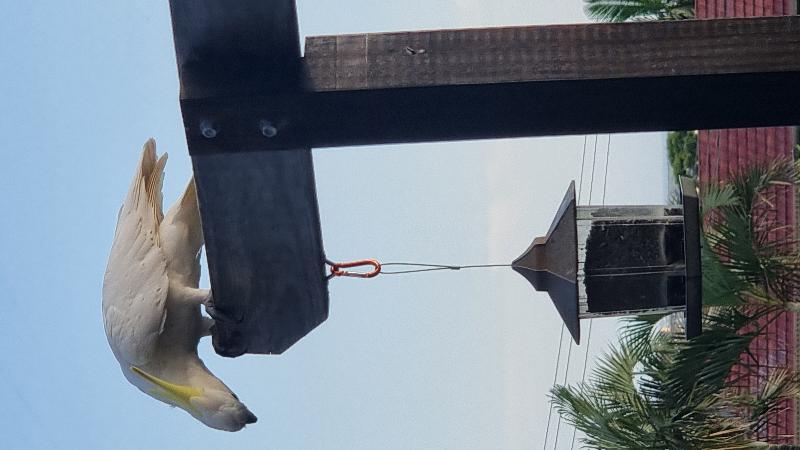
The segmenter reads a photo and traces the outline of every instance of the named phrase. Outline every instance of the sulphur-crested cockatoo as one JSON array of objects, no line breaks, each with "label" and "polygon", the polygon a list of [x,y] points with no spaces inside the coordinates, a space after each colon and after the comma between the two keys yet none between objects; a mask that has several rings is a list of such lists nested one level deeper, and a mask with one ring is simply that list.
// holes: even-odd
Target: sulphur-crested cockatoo
[{"label": "sulphur-crested cockatoo", "polygon": [[170,405],[182,408],[209,427],[236,432],[257,419],[225,384],[211,373],[198,356],[197,346],[201,337],[209,335],[213,320],[201,314],[201,303],[211,307],[210,291],[198,289],[200,273],[199,253],[203,240],[194,181],[190,181],[182,197],[163,215],[161,190],[166,153],[156,160],[155,144],[152,139],[145,144],[139,165],[119,215],[114,239],[104,279],[102,307],[106,336],[127,380],[147,394]]}]

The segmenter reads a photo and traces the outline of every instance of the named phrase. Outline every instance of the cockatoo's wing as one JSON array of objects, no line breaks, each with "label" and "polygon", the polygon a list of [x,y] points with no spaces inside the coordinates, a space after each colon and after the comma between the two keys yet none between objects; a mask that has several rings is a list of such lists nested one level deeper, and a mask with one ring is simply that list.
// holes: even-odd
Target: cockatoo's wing
[{"label": "cockatoo's wing", "polygon": [[200,250],[203,244],[203,236],[195,184],[192,178],[181,198],[170,208],[160,226],[159,231],[161,239],[161,246],[167,259],[167,267],[170,280],[184,286],[194,288],[198,287],[200,275]]},{"label": "cockatoo's wing", "polygon": [[142,365],[149,361],[155,348],[166,318],[166,303],[169,285],[166,257],[160,247],[159,225],[163,218],[161,191],[166,154],[156,161],[155,144],[151,139],[145,144],[139,166],[125,201],[120,211],[114,239],[104,279],[103,292],[103,313],[106,334],[113,351],[122,364]]}]

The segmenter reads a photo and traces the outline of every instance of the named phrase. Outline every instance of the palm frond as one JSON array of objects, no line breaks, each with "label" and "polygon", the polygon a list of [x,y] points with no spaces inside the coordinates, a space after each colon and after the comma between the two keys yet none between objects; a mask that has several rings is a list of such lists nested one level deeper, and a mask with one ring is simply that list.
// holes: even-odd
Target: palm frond
[{"label": "palm frond", "polygon": [[559,412],[565,419],[585,433],[584,444],[593,448],[636,448],[663,449],[686,448],[718,449],[757,448],[750,437],[760,424],[755,415],[735,415],[735,411],[751,411],[755,414],[769,413],[781,407],[781,399],[798,392],[796,379],[778,371],[758,395],[747,397],[730,388],[731,369],[740,362],[740,356],[769,322],[763,319],[776,311],[773,307],[748,308],[746,313],[732,306],[708,309],[703,334],[688,341],[677,335],[652,332],[656,317],[631,317],[622,329],[620,342],[601,356],[588,382],[570,386],[556,386],[551,392],[551,397]]},{"label": "palm frond", "polygon": [[754,431],[760,431],[766,427],[768,417],[774,416],[774,414],[787,408],[786,402],[788,398],[796,397],[800,392],[800,386],[797,375],[792,373],[786,369],[774,369],[768,376],[757,395],[748,406],[751,412],[751,419],[755,424]]},{"label": "palm frond", "polygon": [[650,315],[639,315],[622,318],[623,325],[620,331],[620,338],[633,353],[640,357],[645,354],[649,353],[649,348],[652,344],[652,340],[656,337],[653,329],[654,325],[666,316],[665,314],[654,314]]},{"label": "palm frond", "polygon": [[793,233],[779,225],[774,218],[775,188],[781,186],[792,186],[797,185],[800,175],[797,165],[783,159],[769,164],[757,165],[734,176],[724,185],[705,187],[702,198],[704,222],[703,254],[704,284],[704,300],[712,304],[734,304],[749,297],[764,298],[769,302],[782,303],[794,301],[795,294],[800,288],[800,256],[790,250],[796,245]]},{"label": "palm frond", "polygon": [[701,186],[701,191],[700,196],[702,199],[701,206],[701,216],[705,219],[709,219],[709,212],[716,210],[722,207],[730,207],[739,205],[739,200],[732,186],[728,184],[707,184]]},{"label": "palm frond", "polygon": [[672,407],[678,408],[682,405],[692,407],[694,403],[723,389],[733,366],[739,362],[739,357],[749,346],[760,330],[752,325],[758,324],[758,320],[769,312],[764,308],[747,315],[735,308],[718,308],[713,315],[706,316],[706,327],[702,334],[688,341],[675,341],[676,352],[673,364],[666,369],[664,388],[666,397],[673,402]]},{"label": "palm frond", "polygon": [[739,277],[725,265],[718,254],[711,250],[713,244],[708,241],[715,242],[715,239],[706,235],[701,237],[701,254],[703,299],[703,303],[708,306],[733,306],[742,304],[743,302],[741,294],[748,289],[748,285]]},{"label": "palm frond", "polygon": [[585,0],[585,11],[588,17],[602,22],[623,22],[633,20],[677,20],[693,18],[694,14],[693,2],[688,0]]}]

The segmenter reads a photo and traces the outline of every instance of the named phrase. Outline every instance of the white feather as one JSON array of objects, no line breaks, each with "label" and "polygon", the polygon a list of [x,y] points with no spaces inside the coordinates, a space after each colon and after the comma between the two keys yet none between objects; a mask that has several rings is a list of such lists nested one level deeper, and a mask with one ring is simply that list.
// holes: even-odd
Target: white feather
[{"label": "white feather", "polygon": [[169,285],[166,257],[159,245],[158,227],[161,220],[161,186],[166,154],[156,161],[154,141],[150,140],[145,145],[139,166],[119,215],[115,236],[104,279],[103,292],[103,313],[107,338],[116,356],[136,365],[146,364],[151,358],[166,319],[166,303]]}]

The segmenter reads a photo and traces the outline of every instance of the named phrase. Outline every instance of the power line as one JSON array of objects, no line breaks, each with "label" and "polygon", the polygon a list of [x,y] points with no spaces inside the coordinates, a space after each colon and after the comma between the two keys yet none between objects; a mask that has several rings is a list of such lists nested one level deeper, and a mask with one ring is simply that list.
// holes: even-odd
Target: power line
[{"label": "power line", "polygon": [[594,146],[592,166],[592,170],[590,182],[589,204],[590,206],[592,202],[593,184],[594,177],[597,151],[597,147],[599,135],[595,135],[595,141]]},{"label": "power line", "polygon": [[[588,365],[588,358],[590,350],[592,332],[593,318],[589,318],[589,325],[587,334],[586,349],[584,359],[584,364],[581,379],[581,384],[585,383],[585,378]],[[610,159],[610,150],[611,136],[609,133],[608,138],[606,160],[604,175],[603,186],[602,205],[605,205],[607,180],[608,178],[608,167]],[[573,427],[572,441],[570,446],[570,450],[573,450],[576,437],[577,427]]]},{"label": "power line", "polygon": [[[592,168],[590,180],[589,204],[590,206],[592,202],[594,181],[596,162],[597,151],[599,135],[595,135],[595,139],[592,160]],[[573,342],[574,341],[570,340],[568,353],[567,357],[563,384],[566,385],[569,371],[569,366]],[[560,414],[559,415],[556,430],[556,434],[554,442],[554,450],[556,449],[558,440],[561,421],[562,418]]]},{"label": "power line", "polygon": [[[569,342],[569,348],[567,357],[563,384],[566,385],[567,383],[567,379],[569,371],[569,364],[573,345],[573,341],[571,339]],[[555,438],[554,443],[554,450],[557,448],[557,444],[558,440],[561,421],[562,416],[559,414],[556,430]]]},{"label": "power line", "polygon": [[[586,350],[584,360],[584,364],[581,379],[581,383],[585,382],[585,377],[588,364],[588,357],[590,349],[591,338],[592,332],[593,319],[591,317],[589,321],[588,335],[586,345]],[[573,427],[573,432],[571,445],[569,450],[572,450],[574,447],[576,437],[577,427]]]},{"label": "power line", "polygon": [[[586,152],[588,140],[588,135],[584,135],[584,141],[583,145],[581,167],[578,190],[578,198],[577,202],[579,205],[582,195],[584,170],[586,163]],[[565,325],[562,321],[561,333],[559,343],[559,348],[556,359],[554,379],[552,387],[555,387],[558,380],[558,369],[560,365],[560,361],[564,334]],[[550,401],[550,406],[543,448],[546,449],[549,435],[550,425],[554,405]],[[597,135],[595,135],[594,153],[593,162],[592,173],[590,181],[590,204],[591,202],[591,193],[594,175],[594,160],[596,159],[597,143]],[[566,383],[573,342],[570,339],[565,371],[564,385]],[[558,434],[560,430],[561,416],[559,413],[554,442],[554,449],[556,448],[558,440]]]},{"label": "power line", "polygon": [[608,137],[607,150],[606,156],[607,156],[606,160],[605,169],[602,200],[602,205],[605,205],[606,193],[607,180],[608,174],[608,169],[610,154],[610,150],[611,136],[609,133]]},{"label": "power line", "polygon": [[578,196],[577,203],[580,204],[582,190],[583,184],[583,176],[584,172],[585,160],[586,151],[588,135],[584,135],[584,140],[582,157],[582,161],[579,182],[579,191]]},{"label": "power line", "polygon": [[[554,386],[556,385],[558,378],[558,370],[560,359],[562,347],[563,340],[564,336],[565,324],[562,322],[559,344],[557,357],[556,361],[554,378],[553,385]],[[549,434],[549,430],[552,414],[554,407],[551,401],[549,410],[547,423],[545,437],[543,446],[543,450],[545,450]]]}]

